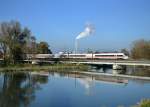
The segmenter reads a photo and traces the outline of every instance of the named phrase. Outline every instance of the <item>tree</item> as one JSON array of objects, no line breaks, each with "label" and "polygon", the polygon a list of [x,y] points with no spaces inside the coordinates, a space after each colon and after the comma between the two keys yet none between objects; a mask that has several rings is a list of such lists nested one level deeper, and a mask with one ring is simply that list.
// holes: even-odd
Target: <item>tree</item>
[{"label": "tree", "polygon": [[124,48],[125,49],[121,49],[121,52],[128,56],[130,55],[128,50]]},{"label": "tree", "polygon": [[17,62],[18,60],[22,60],[23,58],[23,54],[25,53],[26,49],[27,48],[25,48],[28,42],[27,42],[29,37],[31,36],[30,34],[30,30],[27,28],[22,29],[22,28],[19,22],[15,21],[11,21],[9,22],[4,22],[0,24],[0,48],[3,53],[4,60],[5,64],[6,62],[10,63],[14,63],[13,64]]},{"label": "tree", "polygon": [[48,77],[46,76],[32,75],[29,73],[25,73],[21,72],[23,73],[4,73],[3,77],[2,76],[1,80],[4,79],[3,80],[0,85],[0,107],[21,107],[19,106],[25,107],[29,107],[30,103],[35,100],[35,95],[36,91],[42,88],[41,85],[42,84],[46,84],[48,81]]},{"label": "tree", "polygon": [[50,49],[49,50],[49,46],[47,42],[42,42],[44,41],[40,42],[41,43],[37,44],[37,53],[42,54],[51,54],[52,53]]},{"label": "tree", "polygon": [[31,37],[27,39],[29,39],[28,42],[27,46],[26,49],[27,47],[26,53],[29,54],[36,54],[37,53],[36,49],[37,51],[37,47],[36,38],[33,36],[29,36]]},{"label": "tree", "polygon": [[147,41],[143,39],[135,41],[134,41],[132,46],[131,51],[132,58],[137,59],[150,59],[150,42],[148,39]]},{"label": "tree", "polygon": [[4,22],[0,23],[0,51],[3,55],[4,62],[5,64],[9,63],[13,64],[16,63],[21,60],[25,58],[26,54],[30,54],[43,53],[43,54],[52,53],[49,47],[48,43],[44,42],[40,42],[39,44],[36,43],[36,39],[35,36],[33,36],[31,32],[27,27],[23,28],[22,28],[20,23],[16,21],[12,21],[8,22]]}]

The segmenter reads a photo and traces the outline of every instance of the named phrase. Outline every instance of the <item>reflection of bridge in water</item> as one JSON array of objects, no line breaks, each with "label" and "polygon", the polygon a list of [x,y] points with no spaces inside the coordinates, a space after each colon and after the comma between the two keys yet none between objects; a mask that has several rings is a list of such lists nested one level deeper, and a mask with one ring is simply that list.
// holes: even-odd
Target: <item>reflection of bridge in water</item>
[{"label": "reflection of bridge in water", "polygon": [[69,71],[63,72],[59,71],[55,72],[51,71],[50,72],[46,71],[47,72],[44,71],[40,72],[31,72],[32,75],[39,75],[46,76],[51,78],[51,76],[57,78],[57,77],[70,78],[74,79],[75,87],[77,86],[77,83],[79,83],[85,88],[86,92],[87,95],[92,94],[91,91],[92,89],[95,85],[95,83],[102,83],[114,85],[121,85],[126,86],[128,84],[128,80],[132,80],[132,79],[137,81],[137,79],[139,83],[144,84],[148,82],[149,84],[150,78],[148,77],[140,77],[134,76],[122,75],[118,75],[102,73],[90,72],[74,71]]},{"label": "reflection of bridge in water", "polygon": [[72,78],[75,80],[75,88],[77,85],[77,83],[81,84],[85,89],[86,90],[86,94],[88,95],[92,94],[91,91],[91,89],[95,86],[95,82],[103,83],[107,84],[120,85],[124,85],[128,84],[128,80],[127,79],[112,77],[103,76],[97,75],[81,74],[76,72],[76,71],[70,72],[64,73],[66,72],[47,72],[41,71],[43,72],[31,72],[32,76],[33,75],[48,76],[53,75],[53,77],[57,77],[56,78],[60,76],[60,77],[69,78],[67,77]]},{"label": "reflection of bridge in water", "polygon": [[41,71],[43,72],[31,72],[32,75],[35,75],[48,76],[51,74],[55,74],[53,75],[58,74],[60,74],[60,76],[64,76],[76,78],[82,80],[84,80],[84,83],[86,80],[86,83],[89,83],[94,80],[104,82],[119,84],[121,83],[126,84],[128,83],[128,80],[127,79],[112,77],[111,78],[108,76],[94,75],[90,75],[86,73],[84,73],[80,72],[82,73],[74,71],[66,72],[57,72],[59,73],[53,72],[47,72]]}]

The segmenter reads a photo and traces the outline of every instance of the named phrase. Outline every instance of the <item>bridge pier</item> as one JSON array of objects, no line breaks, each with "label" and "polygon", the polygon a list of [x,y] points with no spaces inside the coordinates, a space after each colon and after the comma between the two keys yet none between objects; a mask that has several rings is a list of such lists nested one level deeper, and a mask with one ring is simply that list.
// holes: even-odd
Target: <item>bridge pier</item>
[{"label": "bridge pier", "polygon": [[122,70],[126,69],[126,66],[116,64],[112,64],[114,65],[112,66],[113,70]]},{"label": "bridge pier", "polygon": [[31,62],[31,64],[36,65],[38,64],[38,61],[34,60]]},{"label": "bridge pier", "polygon": [[116,75],[122,73],[124,71],[122,70],[114,70],[113,68],[112,73],[112,74]]}]

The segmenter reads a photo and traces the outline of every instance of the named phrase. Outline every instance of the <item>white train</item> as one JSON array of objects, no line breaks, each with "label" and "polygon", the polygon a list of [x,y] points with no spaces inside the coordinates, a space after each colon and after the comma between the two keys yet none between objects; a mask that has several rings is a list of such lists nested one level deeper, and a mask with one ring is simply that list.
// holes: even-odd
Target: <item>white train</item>
[{"label": "white train", "polygon": [[113,59],[111,60],[116,59],[128,59],[128,55],[127,57],[124,53],[89,53],[75,54],[71,54],[67,53],[69,54],[62,53],[58,53],[60,54],[27,54],[27,59],[46,59],[44,60],[48,59],[46,60],[50,59],[59,58],[66,59],[64,58],[69,59],[67,58],[74,59]]},{"label": "white train", "polygon": [[94,53],[96,54],[88,53],[90,54],[84,53],[86,54],[63,54],[62,53],[61,58],[66,58],[81,59],[128,59],[128,55],[127,57],[124,53]]}]

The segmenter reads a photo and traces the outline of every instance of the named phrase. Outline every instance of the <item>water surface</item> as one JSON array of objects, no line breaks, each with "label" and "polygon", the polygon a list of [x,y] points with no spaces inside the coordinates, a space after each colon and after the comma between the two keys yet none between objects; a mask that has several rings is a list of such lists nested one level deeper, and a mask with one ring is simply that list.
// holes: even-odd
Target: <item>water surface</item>
[{"label": "water surface", "polygon": [[[142,99],[145,98],[150,98],[150,81],[136,80],[130,80],[129,79],[127,83],[124,83],[125,80],[121,80],[123,83],[119,83],[115,79],[111,79],[103,77],[94,77],[86,75],[76,74],[61,73],[51,72],[43,72],[39,73],[33,72],[30,72],[26,73],[1,73],[0,76],[0,107],[103,107],[115,107],[121,105],[127,106],[134,105]],[[113,81],[115,80],[116,82]]]}]

